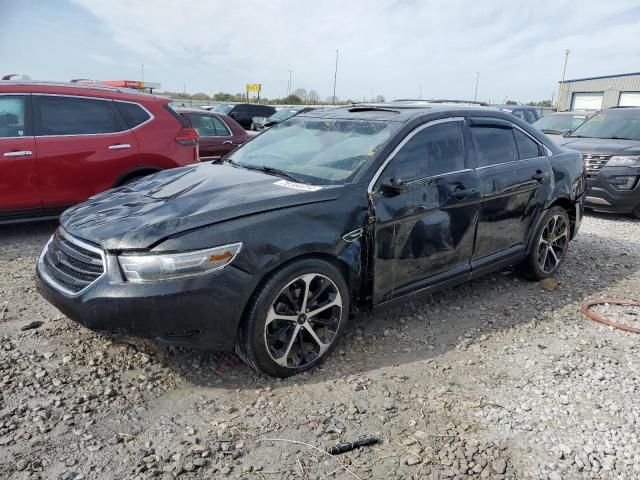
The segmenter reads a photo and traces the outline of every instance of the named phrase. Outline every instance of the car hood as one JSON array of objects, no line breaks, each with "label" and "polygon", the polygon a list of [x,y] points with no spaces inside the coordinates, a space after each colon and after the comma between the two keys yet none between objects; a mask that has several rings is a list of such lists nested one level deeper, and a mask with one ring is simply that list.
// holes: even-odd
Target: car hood
[{"label": "car hood", "polygon": [[105,250],[136,250],[147,249],[172,235],[196,228],[266,211],[337,199],[342,190],[341,186],[313,186],[287,181],[277,177],[224,164],[203,163],[198,165],[163,171],[131,184],[96,195],[85,202],[65,211],[60,220],[62,227],[71,235],[102,246]]},{"label": "car hood", "polygon": [[564,142],[556,141],[564,147],[579,151],[583,153],[592,153],[614,155],[633,155],[640,154],[640,141],[632,140],[601,139],[597,138],[583,138],[563,137]]}]

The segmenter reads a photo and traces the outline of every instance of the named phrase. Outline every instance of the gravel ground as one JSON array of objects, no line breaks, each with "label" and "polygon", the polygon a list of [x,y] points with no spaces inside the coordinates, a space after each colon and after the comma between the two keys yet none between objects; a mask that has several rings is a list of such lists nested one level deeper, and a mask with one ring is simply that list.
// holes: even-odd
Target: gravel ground
[{"label": "gravel ground", "polygon": [[[335,355],[318,370],[284,381],[256,375],[233,355],[202,355],[182,349],[161,349],[146,343],[126,343],[97,335],[72,323],[37,295],[32,284],[36,255],[56,225],[49,223],[0,227],[0,477],[61,479],[146,478],[355,479],[359,478],[624,479],[640,478],[640,380],[638,368],[640,337],[587,320],[576,311],[583,300],[607,297],[640,300],[640,223],[622,217],[587,216],[555,282],[531,283],[509,269],[439,294],[355,319]],[[324,447],[369,436],[379,436],[382,442],[334,457],[323,452]],[[640,323],[629,308],[603,307],[610,316],[623,316],[626,324]],[[44,322],[37,329],[21,330],[32,322]]]}]

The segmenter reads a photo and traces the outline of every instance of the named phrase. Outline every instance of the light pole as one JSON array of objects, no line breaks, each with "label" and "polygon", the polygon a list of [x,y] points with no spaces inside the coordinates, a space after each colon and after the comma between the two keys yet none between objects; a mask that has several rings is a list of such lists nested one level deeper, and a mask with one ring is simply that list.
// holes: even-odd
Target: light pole
[{"label": "light pole", "polygon": [[557,101],[556,108],[558,111],[560,106],[559,104],[561,95],[561,91],[565,81],[566,70],[570,51],[568,48],[566,51],[565,49],[565,57],[562,74],[562,78],[560,84],[558,96]]},{"label": "light pole", "polygon": [[335,51],[336,53],[335,68],[334,77],[333,94],[332,101],[333,99],[333,104],[336,104],[336,84],[337,80],[338,60],[339,52],[337,48]]},{"label": "light pole", "polygon": [[479,83],[479,72],[476,72],[476,81],[475,88],[474,101],[477,101],[478,83]]},{"label": "light pole", "polygon": [[144,88],[144,64],[142,64],[141,67],[141,77],[143,86]]},{"label": "light pole", "polygon": [[292,85],[292,75],[293,71],[288,69],[289,75],[288,93],[287,96],[289,96],[291,95]]},{"label": "light pole", "polygon": [[421,84],[419,87],[419,100],[422,100],[422,90],[423,86]]}]

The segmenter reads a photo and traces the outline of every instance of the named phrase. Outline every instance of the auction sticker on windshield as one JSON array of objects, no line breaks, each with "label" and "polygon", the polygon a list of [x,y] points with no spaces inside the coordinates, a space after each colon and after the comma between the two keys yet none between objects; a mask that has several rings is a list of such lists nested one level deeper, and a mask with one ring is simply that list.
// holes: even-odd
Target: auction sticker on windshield
[{"label": "auction sticker on windshield", "polygon": [[309,185],[305,184],[297,183],[285,180],[280,180],[274,184],[277,185],[294,189],[308,191],[315,191],[319,190],[323,188],[322,186]]}]

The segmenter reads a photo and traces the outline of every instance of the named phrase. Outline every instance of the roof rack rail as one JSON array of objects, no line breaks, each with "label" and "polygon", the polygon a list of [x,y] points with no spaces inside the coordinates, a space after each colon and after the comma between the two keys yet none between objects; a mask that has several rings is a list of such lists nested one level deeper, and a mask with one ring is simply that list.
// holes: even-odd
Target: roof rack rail
[{"label": "roof rack rail", "polygon": [[359,112],[374,111],[378,111],[394,113],[400,113],[398,110],[391,108],[374,105],[360,104],[354,104],[348,108],[348,112]]}]

